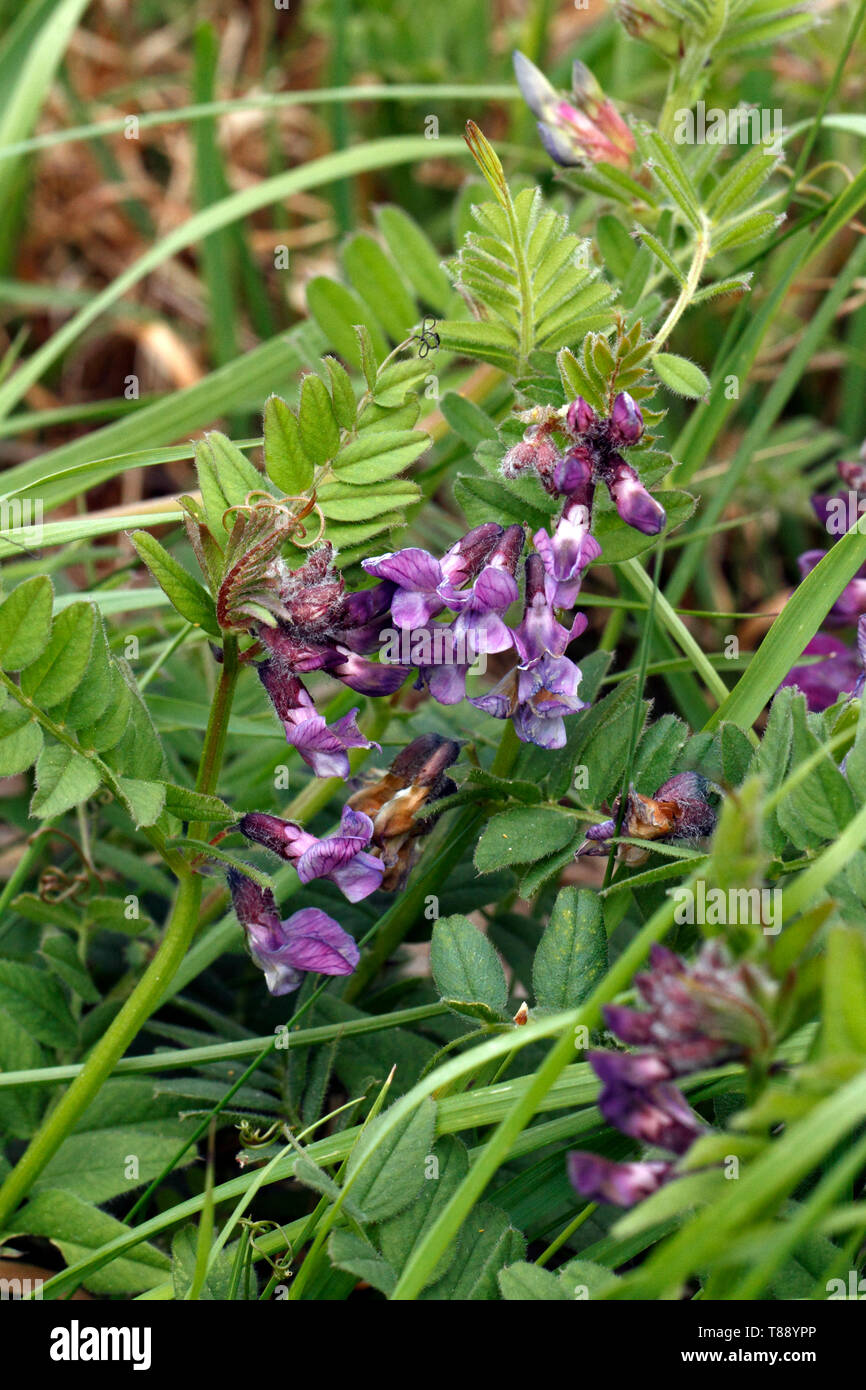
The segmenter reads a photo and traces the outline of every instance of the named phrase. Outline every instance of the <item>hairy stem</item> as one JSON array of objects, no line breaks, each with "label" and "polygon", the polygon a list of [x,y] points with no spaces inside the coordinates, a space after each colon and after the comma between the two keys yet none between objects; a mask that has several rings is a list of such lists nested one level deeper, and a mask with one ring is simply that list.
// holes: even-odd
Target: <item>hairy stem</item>
[{"label": "hairy stem", "polygon": [[668,315],[653,339],[652,350],[654,354],[660,351],[697,292],[709,254],[709,224],[702,215],[702,227],[697,237],[691,263],[686,281]]}]

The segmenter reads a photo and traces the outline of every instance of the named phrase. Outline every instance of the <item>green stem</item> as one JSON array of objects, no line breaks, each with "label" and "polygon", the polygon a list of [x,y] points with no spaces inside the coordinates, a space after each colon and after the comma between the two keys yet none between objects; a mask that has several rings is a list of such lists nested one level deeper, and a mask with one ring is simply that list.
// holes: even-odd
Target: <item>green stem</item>
[{"label": "green stem", "polygon": [[[203,882],[176,854],[171,861],[179,882],[176,900],[161,944],[135,989],[85,1062],[83,1068],[35,1136],[26,1151],[0,1190],[0,1230],[105,1082],[159,1002],[181,964],[198,925]],[[214,790],[221,766],[231,705],[239,668],[236,638],[224,637],[222,670],[212,704],[195,789],[207,793]],[[189,826],[193,839],[206,834],[206,825],[198,824]],[[62,729],[54,725],[62,741],[70,742]],[[109,785],[116,785],[107,768]],[[8,681],[14,693],[18,689]]]},{"label": "green stem", "polygon": [[586,1205],[580,1213],[568,1224],[534,1262],[539,1266],[544,1266],[586,1220],[594,1214],[597,1209],[597,1204],[591,1202]]},{"label": "green stem", "polygon": [[681,317],[690,304],[698,289],[709,254],[709,225],[702,214],[701,220],[702,225],[697,237],[691,263],[686,281],[668,315],[653,339],[652,348],[653,355],[661,350]]},{"label": "green stem", "polygon": [[[222,665],[219,679],[212,703],[195,788],[199,793],[210,793],[214,791],[221,766],[228,729],[228,719],[239,669],[237,638],[226,636],[224,640]],[[194,838],[199,838],[204,829],[190,826],[190,835]]]},{"label": "green stem", "polygon": [[711,31],[708,27],[702,34],[702,42],[687,50],[681,59],[672,65],[667,95],[658,122],[658,130],[668,141],[672,138],[674,121],[679,111],[691,109],[705,87],[709,76],[709,64],[716,39],[720,36],[725,24],[725,7],[721,7],[718,17]]},{"label": "green stem", "polygon": [[99,1090],[154,1008],[183,957],[195,931],[202,888],[202,878],[185,870],[180,880],[176,902],[162,942],[135,990],[91,1053],[85,1065],[36,1135],[0,1190],[0,1230],[6,1226],[13,1212]]},{"label": "green stem", "polygon": [[[0,921],[21,886],[26,882],[32,867],[39,860],[45,844],[41,836],[30,841],[0,894]],[[5,935],[16,922],[13,914],[0,926],[0,939]]]}]

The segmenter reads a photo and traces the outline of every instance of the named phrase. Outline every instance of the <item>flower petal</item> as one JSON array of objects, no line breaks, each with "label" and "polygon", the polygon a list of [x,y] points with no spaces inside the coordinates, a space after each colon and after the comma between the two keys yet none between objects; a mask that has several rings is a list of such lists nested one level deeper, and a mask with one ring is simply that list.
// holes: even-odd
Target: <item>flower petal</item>
[{"label": "flower petal", "polygon": [[356,969],[360,956],[356,942],[335,920],[319,909],[307,908],[295,913],[282,924],[287,943],[289,960],[294,969],[330,975],[349,975]]}]

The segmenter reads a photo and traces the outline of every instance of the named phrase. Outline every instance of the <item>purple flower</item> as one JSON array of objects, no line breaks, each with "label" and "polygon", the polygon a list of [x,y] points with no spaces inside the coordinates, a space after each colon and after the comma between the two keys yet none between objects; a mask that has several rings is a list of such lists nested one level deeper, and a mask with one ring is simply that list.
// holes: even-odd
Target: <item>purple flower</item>
[{"label": "purple flower", "polygon": [[238,870],[229,869],[228,878],[234,909],[246,933],[248,947],[253,960],[264,972],[268,989],[274,995],[284,995],[297,988],[305,971],[329,975],[347,975],[353,972],[359,962],[359,951],[356,943],[335,920],[319,909],[304,908],[282,921],[271,889],[261,887]]},{"label": "purple flower", "polygon": [[[588,624],[585,615],[578,613],[569,629],[556,619],[553,609],[553,602],[548,593],[548,576],[543,552],[529,556],[525,563],[525,598],[523,618],[520,624],[512,633],[514,645],[521,659],[521,666],[527,668],[546,655],[562,657],[570,641],[582,634]],[[541,531],[540,536],[547,538],[545,533]]]},{"label": "purple flower", "polygon": [[474,652],[494,653],[506,650],[512,645],[511,634],[501,616],[518,597],[519,591],[514,575],[525,541],[523,526],[513,525],[502,531],[487,555],[483,565],[469,588],[460,588],[448,579],[440,585],[439,592],[445,606],[457,614],[451,628],[458,640],[470,642]]},{"label": "purple flower", "polygon": [[656,945],[651,949],[650,970],[635,977],[636,990],[648,1007],[644,1012],[619,1005],[604,1006],[606,1025],[626,1044],[652,1048],[655,1056],[666,1067],[669,1078],[734,1060],[768,1055],[774,1042],[767,1009],[776,991],[773,982],[756,966],[746,961],[732,964],[721,941],[706,941],[695,963],[690,965],[666,948]]},{"label": "purple flower", "polygon": [[[842,640],[829,634],[819,633],[812,638],[803,651],[803,656],[820,656],[824,659],[813,664],[795,665],[780,683],[779,689],[789,686],[798,688],[805,696],[810,711],[819,712],[835,704],[843,694],[859,695],[864,681],[863,656],[859,656]],[[862,628],[866,627],[866,619],[860,618],[858,625],[858,638]]]},{"label": "purple flower", "polygon": [[569,432],[575,436],[580,436],[588,433],[598,422],[598,417],[596,413],[584,398],[579,396],[569,404],[566,414],[566,422]]},{"label": "purple flower", "polygon": [[[522,451],[518,445],[507,453],[505,462],[514,473],[534,461],[541,481],[548,491],[569,498],[562,519],[577,526],[581,509],[585,510],[588,532],[596,485],[604,482],[622,521],[648,535],[658,534],[666,523],[666,512],[644,487],[637,472],[618,451],[637,444],[645,431],[642,411],[629,393],[621,392],[614,398],[610,417],[600,417],[584,398],[578,396],[563,412],[551,412],[551,417],[531,422],[525,440],[534,441],[537,435],[555,428],[564,429],[572,436],[573,444],[562,456],[555,456],[553,466],[548,459],[543,470],[533,456],[532,447]],[[548,570],[553,574],[548,552],[551,542],[539,542],[536,535],[536,548],[544,548]],[[563,528],[562,547],[571,539],[571,524]],[[563,588],[561,606],[568,606],[567,588]],[[557,564],[565,567],[564,559]]]},{"label": "purple flower", "polygon": [[[681,1157],[707,1131],[670,1078],[738,1058],[769,1057],[774,1043],[765,1008],[777,986],[755,966],[743,961],[732,965],[720,941],[708,941],[692,966],[661,945],[652,946],[650,971],[636,976],[634,984],[649,1009],[643,1012],[612,1004],[604,1008],[606,1025],[626,1043],[651,1049],[634,1054],[596,1051],[588,1059],[602,1083],[598,1104],[605,1120],[630,1138]],[[634,1205],[677,1174],[672,1162],[616,1164],[593,1154],[569,1154],[569,1176],[580,1195],[621,1206]]]},{"label": "purple flower", "polygon": [[357,692],[365,695],[377,697],[392,694],[402,685],[409,672],[409,667],[370,661],[365,657],[353,652],[339,651],[339,658],[329,669],[329,673]]},{"label": "purple flower", "polygon": [[490,564],[483,569],[469,590],[451,591],[445,585],[449,608],[458,613],[451,628],[457,638],[470,641],[475,652],[497,653],[509,649],[512,644],[511,634],[501,616],[520,595],[514,575],[503,568]]},{"label": "purple flower", "polygon": [[831,497],[813,495],[811,502],[818,520],[829,534],[837,537],[845,533],[856,523],[866,506],[866,443],[861,448],[858,460],[844,460],[838,462],[837,467],[841,479],[848,490]]},{"label": "purple flower", "polygon": [[612,455],[612,471],[607,483],[618,514],[625,523],[647,535],[657,535],[664,527],[667,513],[642,484],[634,468],[617,455]]},{"label": "purple flower", "polygon": [[609,436],[613,444],[620,446],[628,446],[636,444],[643,434],[644,424],[642,412],[628,392],[620,392],[615,399],[610,420]]},{"label": "purple flower", "polygon": [[248,838],[263,845],[281,858],[294,864],[301,882],[305,884],[317,878],[328,878],[337,885],[349,901],[358,902],[380,888],[384,870],[381,860],[366,852],[373,835],[373,823],[368,816],[348,806],[343,808],[339,833],[320,839],[297,824],[266,813],[249,813],[242,818],[237,828]]},{"label": "purple flower", "polygon": [[486,695],[471,699],[470,703],[496,718],[511,718],[516,732],[521,741],[552,749],[563,747],[566,741],[564,717],[587,707],[576,695],[582,678],[580,669],[567,658],[545,655],[522,667],[516,668]]},{"label": "purple flower", "polygon": [[583,506],[591,516],[595,490],[594,455],[589,445],[577,444],[562,456],[554,473],[554,490],[561,495],[567,495],[570,502],[577,506]]},{"label": "purple flower", "polygon": [[[357,707],[330,725],[317,711],[310,696],[299,679],[284,662],[274,658],[259,665],[257,669],[263,684],[283,725],[288,743],[293,746],[318,776],[348,778],[350,771],[347,749],[355,747],[362,748],[380,747],[362,734],[356,723]],[[382,667],[385,671],[404,668]]]},{"label": "purple flower", "polygon": [[420,668],[420,680],[441,704],[456,704],[465,697],[466,674],[481,654],[496,653],[512,647],[512,634],[501,616],[520,594],[513,574],[525,541],[523,526],[513,525],[504,530],[499,527],[479,527],[450,550],[439,568],[441,572],[435,589],[420,587],[436,578],[427,562],[438,565],[425,551],[405,551],[365,563],[368,568],[375,565],[377,572],[399,573],[392,561],[399,561],[400,583],[417,583],[417,590],[407,593],[407,606],[401,607],[396,598],[391,608],[396,621],[448,608],[456,615],[450,623],[435,624],[427,618],[408,633],[409,660]]},{"label": "purple flower", "polygon": [[601,546],[589,532],[590,514],[588,507],[570,497],[566,502],[552,537],[545,530],[539,530],[533,537],[534,544],[542,560],[546,574],[545,589],[548,600],[554,607],[571,608],[575,604],[582,583],[583,573],[589,564],[601,555]]},{"label": "purple flower", "polygon": [[534,64],[517,50],[513,56],[515,74],[525,101],[539,121],[538,128],[543,145],[554,161],[564,166],[573,166],[602,161],[621,168],[629,168],[635,149],[635,143],[631,132],[588,68],[581,62],[575,62],[572,75],[573,103],[563,99]]},{"label": "purple flower", "polygon": [[[666,1075],[662,1064],[649,1053],[644,1057],[598,1051],[589,1054],[588,1059],[602,1083],[598,1103],[602,1118],[625,1135],[651,1147],[664,1149],[677,1156],[684,1155],[705,1130],[677,1087],[657,1077]],[[585,1152],[575,1152],[568,1155],[569,1177],[577,1192],[590,1199],[629,1208],[650,1195],[675,1176],[675,1165],[667,1160],[653,1160],[620,1164]]]},{"label": "purple flower", "polygon": [[576,1151],[568,1154],[568,1175],[573,1186],[579,1194],[589,1200],[629,1208],[651,1195],[669,1180],[673,1173],[673,1164],[663,1161],[651,1161],[618,1163],[590,1153]]},{"label": "purple flower", "polygon": [[458,588],[475,576],[503,534],[502,528],[494,523],[486,523],[469,532],[451,547],[440,561],[424,549],[412,547],[363,560],[362,567],[368,572],[394,585],[397,591],[391,601],[391,615],[396,626],[410,628],[423,627],[446,607],[452,607],[440,593],[441,587]]},{"label": "purple flower", "polygon": [[684,1154],[704,1130],[679,1090],[667,1081],[635,1082],[629,1078],[634,1074],[618,1064],[637,1060],[625,1054],[599,1051],[588,1054],[588,1059],[603,1085],[599,1098],[599,1108],[606,1121],[626,1135],[650,1146],[664,1148],[678,1155]]},{"label": "purple flower", "polygon": [[577,615],[570,630],[556,620],[545,592],[545,575],[542,557],[536,554],[527,558],[525,603],[522,623],[511,633],[522,662],[486,695],[472,699],[470,703],[497,718],[511,718],[519,739],[547,748],[563,747],[567,740],[563,717],[587,707],[576,695],[582,678],[580,669],[563,654],[569,641],[587,627],[585,615]]}]

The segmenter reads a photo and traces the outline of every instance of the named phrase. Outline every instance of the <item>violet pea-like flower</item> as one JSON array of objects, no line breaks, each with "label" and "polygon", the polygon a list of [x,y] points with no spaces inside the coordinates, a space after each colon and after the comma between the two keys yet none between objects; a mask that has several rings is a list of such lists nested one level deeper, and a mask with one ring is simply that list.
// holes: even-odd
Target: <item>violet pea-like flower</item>
[{"label": "violet pea-like flower", "polygon": [[569,643],[586,629],[587,620],[584,614],[577,614],[569,628],[557,620],[547,588],[548,577],[543,553],[528,556],[525,566],[526,582],[524,611],[521,623],[512,632],[513,641],[521,660],[521,669],[528,669],[545,656],[562,657]]},{"label": "violet pea-like flower", "polygon": [[666,520],[666,511],[643,485],[635,469],[615,453],[611,458],[611,471],[607,481],[610,494],[620,518],[628,525],[647,535],[657,535],[664,527]]},{"label": "violet pea-like flower", "polygon": [[521,741],[552,749],[564,746],[566,739],[564,717],[587,707],[576,695],[583,675],[580,669],[563,654],[569,641],[586,627],[586,617],[578,614],[570,630],[556,620],[546,596],[543,561],[540,555],[531,555],[526,562],[526,594],[523,620],[512,636],[522,662],[486,695],[472,699],[470,703],[497,718],[511,718],[516,732]]},{"label": "violet pea-like flower", "polygon": [[436,592],[442,604],[457,615],[449,624],[429,624],[413,629],[412,638],[418,649],[428,655],[418,662],[421,680],[426,682],[433,697],[442,704],[456,704],[465,697],[466,674],[479,656],[505,651],[512,646],[512,633],[502,616],[520,594],[513,574],[526,539],[523,527],[516,524],[500,531],[484,558],[482,566],[469,586],[460,588],[456,582],[442,580]]},{"label": "violet pea-like flower", "polygon": [[353,938],[329,915],[317,908],[304,908],[282,921],[272,891],[259,885],[239,870],[229,869],[228,881],[235,912],[245,931],[251,958],[264,971],[268,991],[277,996],[288,994],[298,987],[303,973],[312,972],[334,976],[351,975],[359,962],[359,949]]},{"label": "violet pea-like flower", "polygon": [[297,824],[266,813],[247,813],[237,827],[247,838],[266,847],[281,858],[294,864],[300,881],[305,884],[317,878],[328,878],[336,884],[349,901],[358,902],[380,888],[385,867],[381,860],[367,852],[374,830],[373,821],[364,813],[347,806],[343,808],[339,833],[320,839]]},{"label": "violet pea-like flower", "polygon": [[513,55],[514,70],[523,98],[538,121],[538,129],[543,145],[553,160],[564,167],[603,161],[620,168],[628,168],[636,150],[632,133],[587,67],[577,60],[573,65],[571,102],[561,96],[533,63],[517,50]]},{"label": "violet pea-like flower", "polygon": [[457,615],[452,625],[452,630],[459,641],[463,641],[476,655],[482,652],[492,654],[507,650],[512,646],[511,633],[501,616],[520,594],[513,574],[498,566],[486,565],[470,589],[457,592],[444,586],[443,591],[447,597],[448,605]]},{"label": "violet pea-like flower", "polygon": [[551,537],[545,530],[539,530],[533,537],[533,542],[542,560],[546,574],[544,590],[552,606],[571,609],[577,600],[584,573],[589,564],[601,555],[601,545],[589,532],[590,516],[588,507],[581,502],[568,498]]},{"label": "violet pea-like flower", "polygon": [[450,605],[440,591],[442,585],[452,589],[463,585],[476,574],[503,533],[503,529],[495,523],[485,523],[467,533],[448,550],[441,561],[420,547],[411,547],[362,560],[362,567],[368,572],[394,585],[396,590],[391,600],[391,616],[398,627],[412,628],[422,627]]},{"label": "violet pea-like flower", "polygon": [[598,1051],[588,1054],[588,1060],[603,1084],[598,1103],[603,1117],[621,1132],[650,1146],[663,1148],[678,1155],[684,1154],[705,1130],[677,1087],[666,1081],[635,1081],[628,1064],[636,1060],[627,1054]]},{"label": "violet pea-like flower", "polygon": [[568,1174],[572,1185],[580,1195],[589,1200],[629,1208],[651,1195],[667,1182],[673,1174],[673,1163],[660,1160],[619,1163],[588,1152],[576,1151],[568,1154]]},{"label": "violet pea-like flower", "polygon": [[[347,749],[380,747],[362,734],[356,723],[357,707],[330,725],[319,714],[311,697],[299,679],[283,661],[273,658],[258,665],[258,673],[284,728],[287,740],[320,778],[334,776],[347,779],[350,771]],[[402,680],[405,675],[405,668],[375,667],[384,671],[400,670]]]},{"label": "violet pea-like flower", "polygon": [[707,941],[692,965],[662,945],[652,946],[649,971],[635,975],[635,987],[648,1009],[641,1011],[622,1005],[605,1005],[604,1016],[608,1027],[627,1045],[651,1048],[670,1078],[734,1060],[770,1055],[774,1038],[768,1010],[778,987],[755,964],[743,961],[732,963],[719,939]]}]

